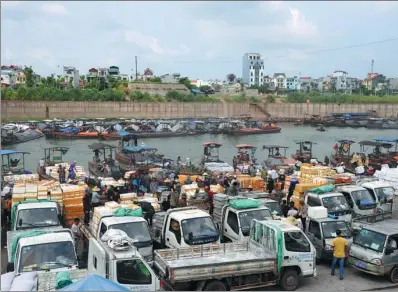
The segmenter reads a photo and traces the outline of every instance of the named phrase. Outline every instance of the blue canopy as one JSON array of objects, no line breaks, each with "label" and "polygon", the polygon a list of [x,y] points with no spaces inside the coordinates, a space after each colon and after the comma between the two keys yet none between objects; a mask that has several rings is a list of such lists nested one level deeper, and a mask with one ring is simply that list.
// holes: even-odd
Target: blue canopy
[{"label": "blue canopy", "polygon": [[28,152],[19,151],[13,150],[0,150],[0,154],[1,156],[5,155],[18,154],[31,154]]},{"label": "blue canopy", "polygon": [[60,291],[130,291],[128,288],[112,281],[98,275],[92,274],[91,274],[79,281],[69,285],[61,289]]},{"label": "blue canopy", "polygon": [[398,143],[398,139],[388,138],[375,138],[377,139],[373,139],[377,142],[383,142],[394,143]]},{"label": "blue canopy", "polygon": [[148,150],[154,150],[156,149],[148,146],[126,146],[125,145],[124,150],[134,152],[138,152]]},{"label": "blue canopy", "polygon": [[130,134],[129,132],[122,130],[118,132],[119,136],[126,136]]},{"label": "blue canopy", "polygon": [[79,131],[79,129],[77,128],[67,127],[69,128],[60,129],[60,132],[67,133],[78,133]]}]

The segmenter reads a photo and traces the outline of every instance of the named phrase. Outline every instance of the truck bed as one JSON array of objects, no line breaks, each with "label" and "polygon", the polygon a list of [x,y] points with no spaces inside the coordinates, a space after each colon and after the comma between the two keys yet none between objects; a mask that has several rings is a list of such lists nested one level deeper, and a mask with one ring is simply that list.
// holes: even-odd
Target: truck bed
[{"label": "truck bed", "polygon": [[[43,273],[38,273],[38,277],[37,279],[38,283],[37,287],[37,291],[56,291],[56,277],[58,273],[59,272],[45,272]],[[84,269],[71,269],[73,270],[68,270],[68,271],[73,282],[74,283],[84,278],[88,275],[88,270]]]},{"label": "truck bed", "polygon": [[249,251],[248,243],[228,243],[224,244],[213,244],[176,249],[168,249],[155,251],[155,257],[154,264],[160,275],[170,282],[179,282],[204,280],[214,278],[221,278],[231,276],[236,276],[268,272],[272,271],[277,273],[276,262],[276,256],[271,251],[261,258]]}]

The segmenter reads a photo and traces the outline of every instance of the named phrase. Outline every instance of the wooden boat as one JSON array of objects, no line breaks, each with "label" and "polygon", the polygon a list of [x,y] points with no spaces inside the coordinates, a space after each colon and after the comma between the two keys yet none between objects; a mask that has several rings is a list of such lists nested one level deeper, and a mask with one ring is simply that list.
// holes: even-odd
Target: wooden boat
[{"label": "wooden boat", "polygon": [[[70,148],[68,147],[51,147],[47,148],[43,148],[44,152],[44,158],[42,158],[44,161],[46,166],[53,166],[58,163],[63,163],[63,156],[67,153]],[[42,180],[50,180],[57,181],[56,179],[51,176],[46,174],[45,169],[40,168],[40,166],[38,163],[37,171],[39,175],[39,179]]]},{"label": "wooden boat", "polygon": [[[236,155],[237,160],[236,169],[241,172],[240,173],[244,174],[248,174],[249,172],[249,167],[253,164],[255,163],[254,154],[256,151],[257,147],[252,145],[246,144],[239,144],[235,146],[238,150],[237,157]],[[248,150],[251,151],[251,154],[247,153]]]},{"label": "wooden boat", "polygon": [[281,129],[280,127],[266,127],[262,128],[244,128],[237,130],[232,130],[228,132],[228,134],[235,135],[245,135],[264,134],[280,133]]},{"label": "wooden boat", "polygon": [[295,140],[294,142],[299,145],[299,149],[297,150],[295,154],[291,155],[294,160],[298,160],[302,162],[303,163],[310,163],[311,159],[315,159],[314,158],[312,155],[312,148],[314,144],[317,144],[315,142],[300,140]]},{"label": "wooden boat", "polygon": [[[193,136],[199,134],[201,134],[195,131],[185,132],[170,132],[163,131],[159,132],[133,132],[128,134],[136,135],[139,138],[162,138],[166,137],[169,138],[174,137],[189,136]],[[100,138],[106,140],[118,140],[122,137],[117,133],[106,133],[108,134],[101,133]]]},{"label": "wooden boat", "polygon": [[[94,153],[93,160],[88,162],[89,173],[97,177],[111,177],[118,181],[121,177],[122,179],[122,174],[120,170],[116,165],[114,157],[115,150],[118,147],[102,143],[94,143],[88,146]],[[103,171],[105,165],[108,165],[109,172]],[[101,161],[100,155],[103,154],[103,158]]]},{"label": "wooden boat", "polygon": [[97,131],[93,131],[91,132],[80,132],[76,134],[77,133],[64,133],[60,132],[54,133],[55,137],[59,139],[97,139],[101,137],[101,135],[107,134],[107,132],[104,132],[100,133]]},{"label": "wooden boat", "polygon": [[[287,158],[287,153],[286,155],[287,150],[289,147],[277,145],[264,145],[262,149],[263,150],[268,150],[268,156],[266,160],[264,161],[265,165],[269,168],[274,167],[278,170],[283,169],[287,170],[292,166],[295,164],[295,160]],[[282,153],[280,152],[283,151]]]},{"label": "wooden boat", "polygon": [[5,145],[3,146],[9,145],[18,144],[26,142],[43,137],[45,135],[38,129],[31,129],[31,128],[24,131],[13,132],[3,133],[2,129],[1,145]]},{"label": "wooden boat", "polygon": [[351,160],[351,145],[357,142],[347,139],[341,139],[343,140],[338,140],[336,144],[334,145],[333,150],[336,152],[330,156],[330,164],[335,167],[339,166],[343,163],[348,166]]},{"label": "wooden boat", "polygon": [[6,176],[4,175],[9,175],[9,173],[16,174],[23,174],[26,172],[25,167],[25,155],[30,154],[29,152],[20,151],[12,150],[6,150],[2,149],[0,152],[2,163],[1,167],[2,177]]}]

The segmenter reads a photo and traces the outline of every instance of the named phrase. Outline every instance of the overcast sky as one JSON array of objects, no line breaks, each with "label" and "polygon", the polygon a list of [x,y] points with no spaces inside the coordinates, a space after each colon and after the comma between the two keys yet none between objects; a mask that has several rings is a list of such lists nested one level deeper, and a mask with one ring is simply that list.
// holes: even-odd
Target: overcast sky
[{"label": "overcast sky", "polygon": [[267,2],[208,2],[204,1],[190,2],[132,2],[101,1],[89,2],[79,1],[69,2],[1,1],[1,64],[31,65],[36,72],[43,75],[60,74],[59,65],[75,66],[84,75],[91,67],[119,66],[122,73],[131,74],[134,63],[134,56],[138,56],[138,71],[143,72],[148,66],[157,75],[178,72],[193,79],[224,78],[229,72],[241,77],[243,53],[257,52],[262,54],[265,60],[265,70],[267,74],[283,72],[290,76],[297,75],[319,77],[336,70],[344,70],[354,77],[364,78],[370,70],[371,60],[375,60],[375,71],[391,77],[398,77],[398,40],[353,48],[309,54],[305,53],[373,42],[398,37],[398,2],[369,1],[290,2],[271,1]]}]

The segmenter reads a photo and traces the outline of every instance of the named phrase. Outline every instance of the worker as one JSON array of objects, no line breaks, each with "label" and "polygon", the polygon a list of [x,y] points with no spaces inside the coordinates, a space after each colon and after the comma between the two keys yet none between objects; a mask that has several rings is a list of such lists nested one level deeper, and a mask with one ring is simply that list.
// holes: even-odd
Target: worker
[{"label": "worker", "polygon": [[333,247],[333,259],[331,269],[331,275],[333,276],[335,273],[335,268],[337,261],[339,262],[339,266],[340,280],[343,280],[344,276],[344,262],[345,258],[348,253],[349,246],[347,240],[341,236],[341,230],[337,228],[336,233],[337,237],[331,242],[331,246]]},{"label": "worker", "polygon": [[155,210],[151,203],[150,203],[146,201],[141,201],[140,204],[141,207],[145,215],[144,214],[144,219],[148,222],[149,226],[152,226],[153,221],[153,217],[155,213]]}]

